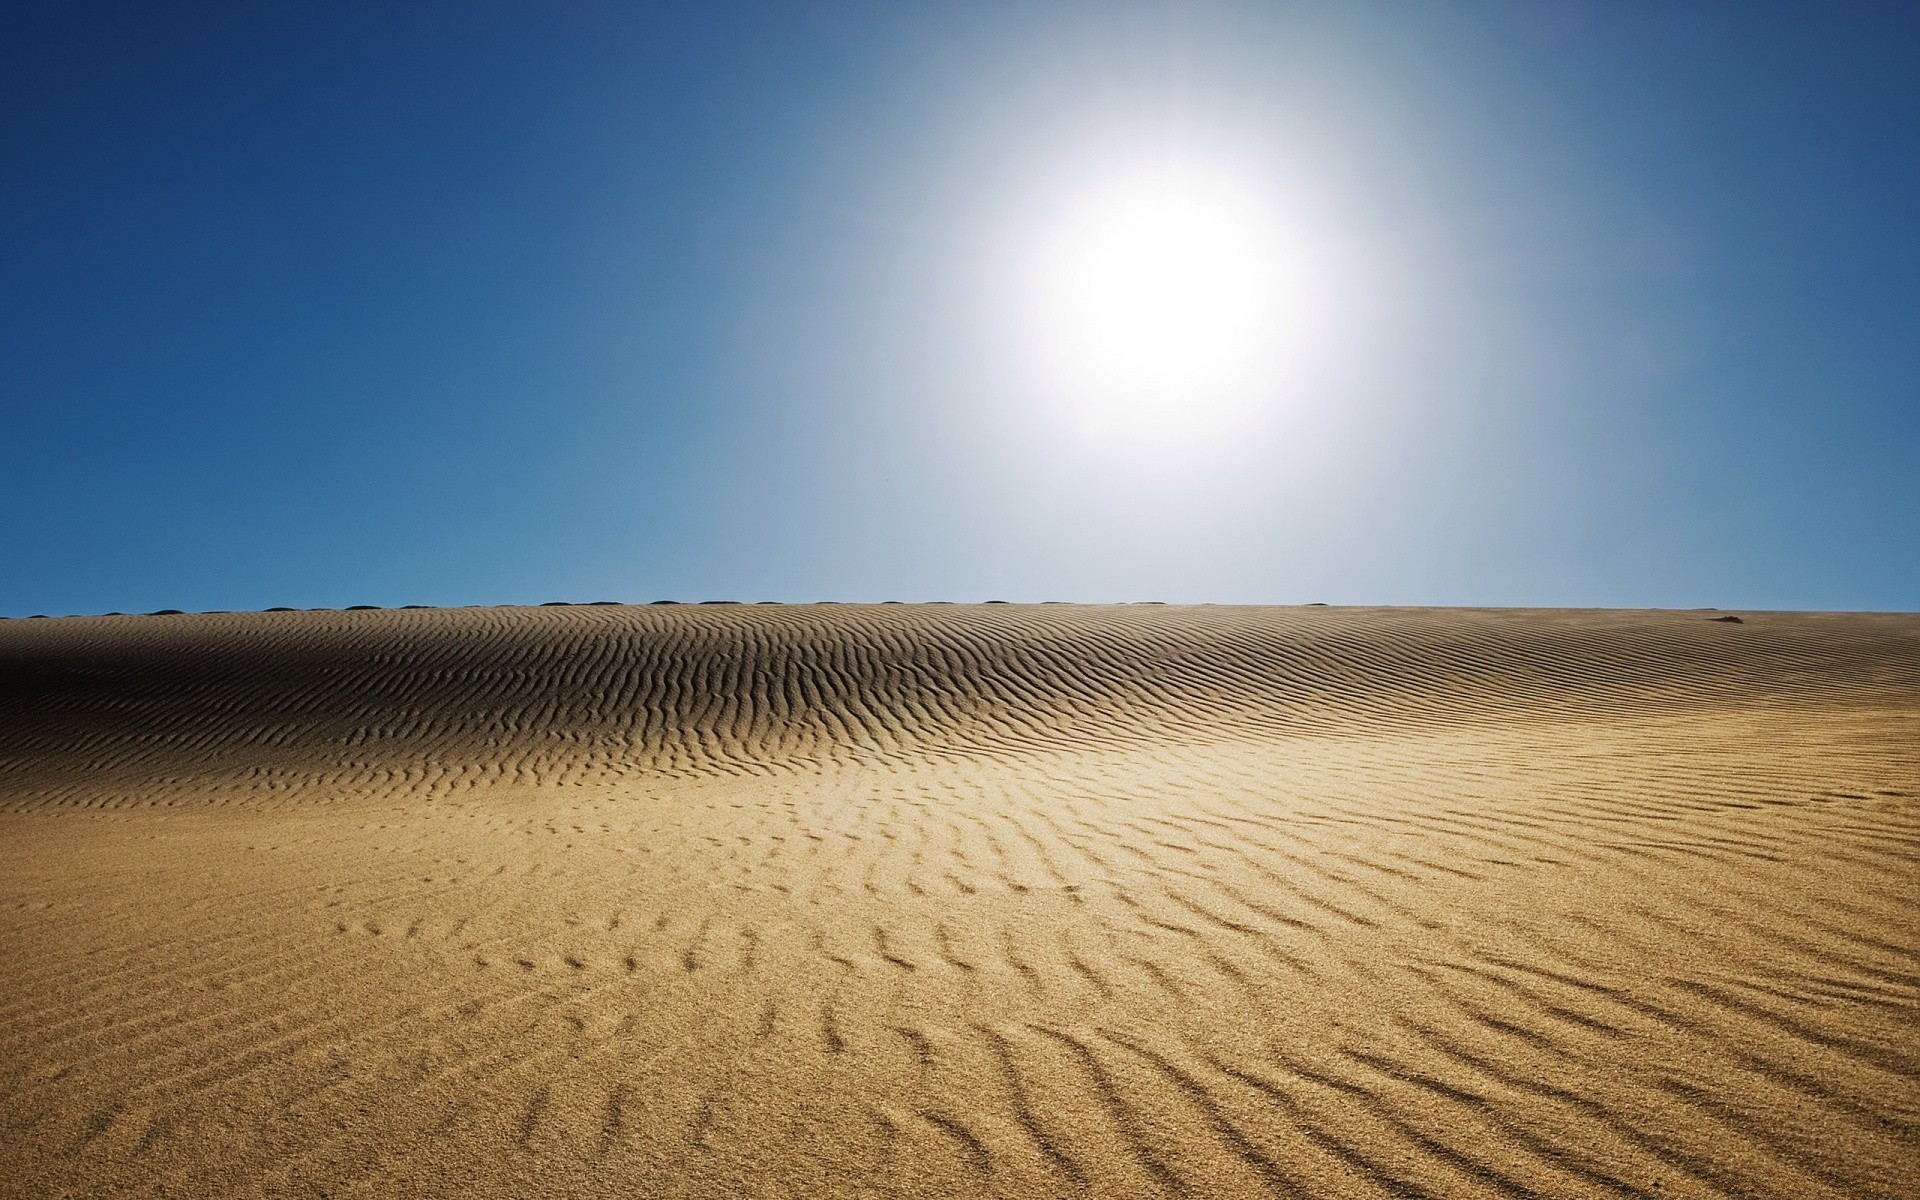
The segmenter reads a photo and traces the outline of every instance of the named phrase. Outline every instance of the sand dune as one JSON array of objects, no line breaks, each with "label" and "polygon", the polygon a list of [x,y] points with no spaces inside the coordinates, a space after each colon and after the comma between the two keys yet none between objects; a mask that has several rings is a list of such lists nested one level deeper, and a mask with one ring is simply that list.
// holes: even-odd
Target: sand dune
[{"label": "sand dune", "polygon": [[0,1195],[1910,1197],[1920,1188],[1920,617],[1709,613],[1018,606],[697,606],[179,615],[0,622]]}]

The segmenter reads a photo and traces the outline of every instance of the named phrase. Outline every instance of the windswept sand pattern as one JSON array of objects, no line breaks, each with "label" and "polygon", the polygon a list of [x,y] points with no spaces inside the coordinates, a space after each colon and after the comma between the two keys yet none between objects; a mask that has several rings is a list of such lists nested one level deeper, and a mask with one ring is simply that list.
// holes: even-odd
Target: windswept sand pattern
[{"label": "windswept sand pattern", "polygon": [[0,622],[0,1195],[1907,1197],[1920,1187],[1920,619],[1909,616],[1506,611],[1019,606],[610,607],[85,618]]}]

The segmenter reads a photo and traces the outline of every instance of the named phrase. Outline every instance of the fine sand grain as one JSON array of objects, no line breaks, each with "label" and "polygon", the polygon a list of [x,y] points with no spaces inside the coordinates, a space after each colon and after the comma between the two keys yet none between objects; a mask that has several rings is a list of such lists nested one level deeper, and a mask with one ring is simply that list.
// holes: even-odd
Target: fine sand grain
[{"label": "fine sand grain", "polygon": [[214,614],[0,622],[0,1196],[369,1196],[1914,1197],[1920,1189],[1920,622],[1915,616],[1512,611],[1019,606],[702,606]]}]

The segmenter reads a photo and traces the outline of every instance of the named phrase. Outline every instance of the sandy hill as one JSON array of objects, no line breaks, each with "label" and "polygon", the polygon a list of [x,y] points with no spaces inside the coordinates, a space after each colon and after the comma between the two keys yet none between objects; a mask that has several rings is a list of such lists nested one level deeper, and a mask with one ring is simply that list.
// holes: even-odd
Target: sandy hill
[{"label": "sandy hill", "polygon": [[1920,1188],[1920,617],[1669,612],[994,606],[611,606],[186,615],[0,621],[0,1196],[1471,1196],[1908,1197]]}]

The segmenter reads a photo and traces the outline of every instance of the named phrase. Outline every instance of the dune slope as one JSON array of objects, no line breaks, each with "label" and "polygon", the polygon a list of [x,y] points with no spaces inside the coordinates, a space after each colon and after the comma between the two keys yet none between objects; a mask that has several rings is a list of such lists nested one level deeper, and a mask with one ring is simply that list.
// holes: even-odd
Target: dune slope
[{"label": "dune slope", "polygon": [[771,1196],[1904,1197],[1920,1183],[1920,618],[1899,615],[1613,612],[1018,606],[614,607],[73,618],[0,623],[0,1196]]}]

